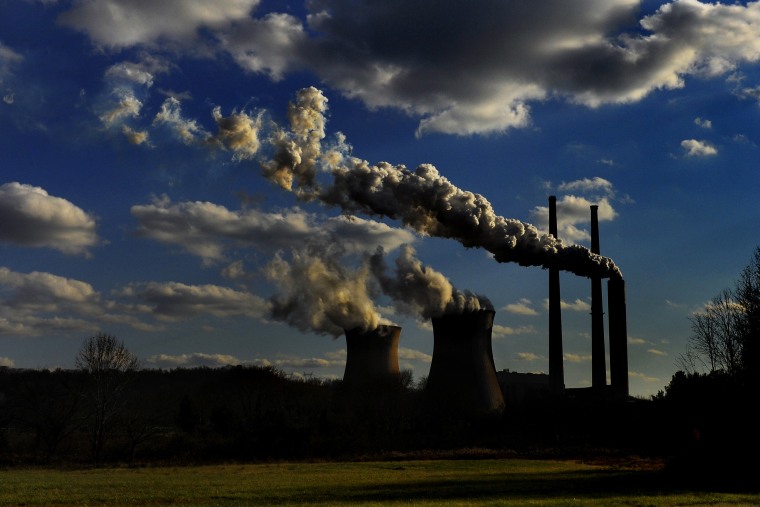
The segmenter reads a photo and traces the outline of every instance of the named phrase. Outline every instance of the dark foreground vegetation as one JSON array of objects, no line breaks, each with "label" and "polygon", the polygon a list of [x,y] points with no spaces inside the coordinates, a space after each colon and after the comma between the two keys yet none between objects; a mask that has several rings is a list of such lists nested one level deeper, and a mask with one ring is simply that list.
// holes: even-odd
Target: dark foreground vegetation
[{"label": "dark foreground vegetation", "polygon": [[726,376],[679,374],[655,399],[602,400],[538,396],[508,408],[501,414],[465,415],[426,398],[424,390],[408,385],[349,388],[340,382],[294,380],[274,368],[240,366],[216,369],[135,370],[104,379],[83,370],[52,371],[0,369],[0,466],[29,465],[61,466],[122,463],[176,465],[228,462],[400,459],[448,457],[459,458],[505,457],[573,459],[596,462],[637,459],[665,464],[669,472],[698,484],[707,481],[743,488],[755,485],[753,469],[744,464],[757,458],[758,442],[754,406],[757,400]]},{"label": "dark foreground vegetation", "polygon": [[407,460],[445,457],[466,458],[554,458],[606,463],[638,461],[661,464],[666,478],[698,488],[732,488],[757,491],[756,464],[760,451],[760,428],[757,408],[760,389],[760,247],[732,290],[725,290],[692,319],[691,346],[681,359],[683,370],[676,373],[662,392],[650,399],[610,398],[603,392],[568,391],[563,397],[540,391],[508,404],[502,413],[474,414],[455,407],[452,399],[430,398],[421,382],[414,386],[408,373],[392,385],[347,385],[342,382],[294,379],[272,367],[238,367],[163,370],[139,369],[139,361],[113,336],[101,333],[85,341],[76,359],[76,370],[20,370],[0,367],[0,468],[17,465],[76,466],[95,464],[176,465],[241,462]]}]

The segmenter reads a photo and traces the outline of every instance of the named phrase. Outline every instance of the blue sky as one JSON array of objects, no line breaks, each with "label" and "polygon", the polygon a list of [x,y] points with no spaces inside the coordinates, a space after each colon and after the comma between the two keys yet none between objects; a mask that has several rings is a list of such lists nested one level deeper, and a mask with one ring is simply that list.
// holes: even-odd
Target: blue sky
[{"label": "blue sky", "polygon": [[[497,370],[547,371],[547,261],[561,265],[566,386],[590,386],[590,282],[568,258],[589,247],[589,205],[599,204],[602,270],[620,269],[627,284],[630,393],[647,397],[666,386],[688,344],[689,316],[734,281],[760,242],[757,199],[760,103],[760,2],[711,3],[616,0],[477,2],[185,0],[0,1],[0,365],[28,368],[70,367],[82,340],[100,330],[118,336],[149,367],[269,363],[297,375],[341,377],[346,354],[341,325],[401,324],[400,363],[419,377],[427,375],[433,346],[429,316],[456,305],[491,305],[496,311],[493,347]],[[546,237],[548,195],[557,195],[561,243]],[[380,265],[386,278],[421,276],[402,296],[381,285]],[[510,261],[512,239],[525,266]],[[379,178],[373,188],[355,175]],[[418,183],[437,193],[415,193]],[[414,289],[425,286],[429,292],[416,298]],[[601,260],[581,260],[582,270]]]}]

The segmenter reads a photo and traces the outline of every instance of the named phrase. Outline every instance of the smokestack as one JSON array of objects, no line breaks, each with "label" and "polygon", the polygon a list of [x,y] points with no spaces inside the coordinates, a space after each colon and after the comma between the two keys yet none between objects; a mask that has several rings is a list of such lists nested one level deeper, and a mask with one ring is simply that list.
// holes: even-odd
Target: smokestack
[{"label": "smokestack", "polygon": [[426,386],[426,393],[455,412],[460,412],[465,414],[498,412],[504,409],[504,399],[497,379],[492,350],[492,331],[495,312],[491,310],[479,310],[461,313],[449,313],[439,317],[432,317],[434,337],[434,348],[432,361]]},{"label": "smokestack", "polygon": [[608,296],[610,355],[610,368],[611,386],[614,394],[624,398],[629,396],[628,375],[627,342],[627,326],[625,281],[621,278],[611,278],[608,282]]},{"label": "smokestack", "polygon": [[400,375],[398,360],[398,346],[401,328],[393,325],[381,325],[371,331],[365,331],[360,328],[345,331],[347,348],[346,364],[343,379],[344,384],[355,387],[373,385],[392,384],[399,381]]},{"label": "smokestack", "polygon": [[[591,275],[591,308],[592,342],[591,346],[592,350],[592,388],[597,389],[604,389],[606,385],[606,370],[603,302],[601,276]],[[598,205],[591,205],[591,253],[600,254],[598,217]]]},{"label": "smokestack", "polygon": [[[549,271],[549,378],[551,390],[556,393],[564,393],[563,347],[562,338],[561,306],[559,269],[552,267]],[[558,236],[556,205],[556,196],[549,196],[549,232],[556,240]]]}]

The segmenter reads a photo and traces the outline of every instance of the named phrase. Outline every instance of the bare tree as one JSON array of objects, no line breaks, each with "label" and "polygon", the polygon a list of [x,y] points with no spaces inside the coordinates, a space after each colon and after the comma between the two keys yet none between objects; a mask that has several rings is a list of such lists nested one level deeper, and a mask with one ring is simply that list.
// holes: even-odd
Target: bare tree
[{"label": "bare tree", "polygon": [[139,360],[114,336],[100,332],[84,341],[75,360],[75,365],[87,375],[88,382],[83,394],[87,412],[85,427],[89,436],[93,461],[98,462],[104,446],[112,430],[112,423],[126,401],[125,391],[129,381],[129,374],[139,369]]},{"label": "bare tree", "polygon": [[[698,358],[710,371],[722,371],[732,376],[738,375],[742,370],[742,357],[743,331],[745,326],[746,312],[743,306],[739,304],[731,290],[725,289],[708,304],[703,311],[697,312],[690,318],[692,325],[692,335],[690,339],[692,356],[687,359],[693,365]],[[684,358],[681,363],[688,362]]]}]

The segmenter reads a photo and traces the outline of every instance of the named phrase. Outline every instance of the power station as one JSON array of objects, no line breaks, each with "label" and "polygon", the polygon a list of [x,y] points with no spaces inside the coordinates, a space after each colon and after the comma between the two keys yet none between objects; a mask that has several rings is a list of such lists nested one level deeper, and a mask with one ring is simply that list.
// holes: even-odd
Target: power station
[{"label": "power station", "polygon": [[[549,266],[549,295],[548,302],[549,324],[549,374],[546,382],[542,381],[547,375],[518,374],[507,371],[497,373],[492,352],[492,334],[495,312],[489,309],[446,314],[432,318],[434,344],[431,364],[424,391],[427,398],[454,411],[466,413],[498,413],[505,409],[505,393],[525,395],[527,389],[548,391],[555,395],[576,395],[581,391],[590,396],[607,399],[625,399],[629,396],[627,342],[626,291],[623,277],[610,276],[607,285],[607,308],[609,343],[609,386],[607,378],[602,277],[597,274],[591,275],[591,390],[565,388],[559,269]],[[357,386],[394,382],[399,380],[398,347],[401,327],[384,325],[370,331],[346,330],[347,357],[343,381],[348,385]],[[591,205],[591,253],[600,256],[598,214],[598,206]],[[556,240],[558,231],[556,197],[549,196],[549,232]]]},{"label": "power station", "polygon": [[492,349],[492,331],[495,312],[491,310],[478,310],[468,312],[447,314],[432,319],[434,342],[433,356],[425,389],[426,395],[438,401],[444,401],[454,410],[463,410],[469,413],[480,413],[497,412],[504,409],[504,400],[496,374]]}]

